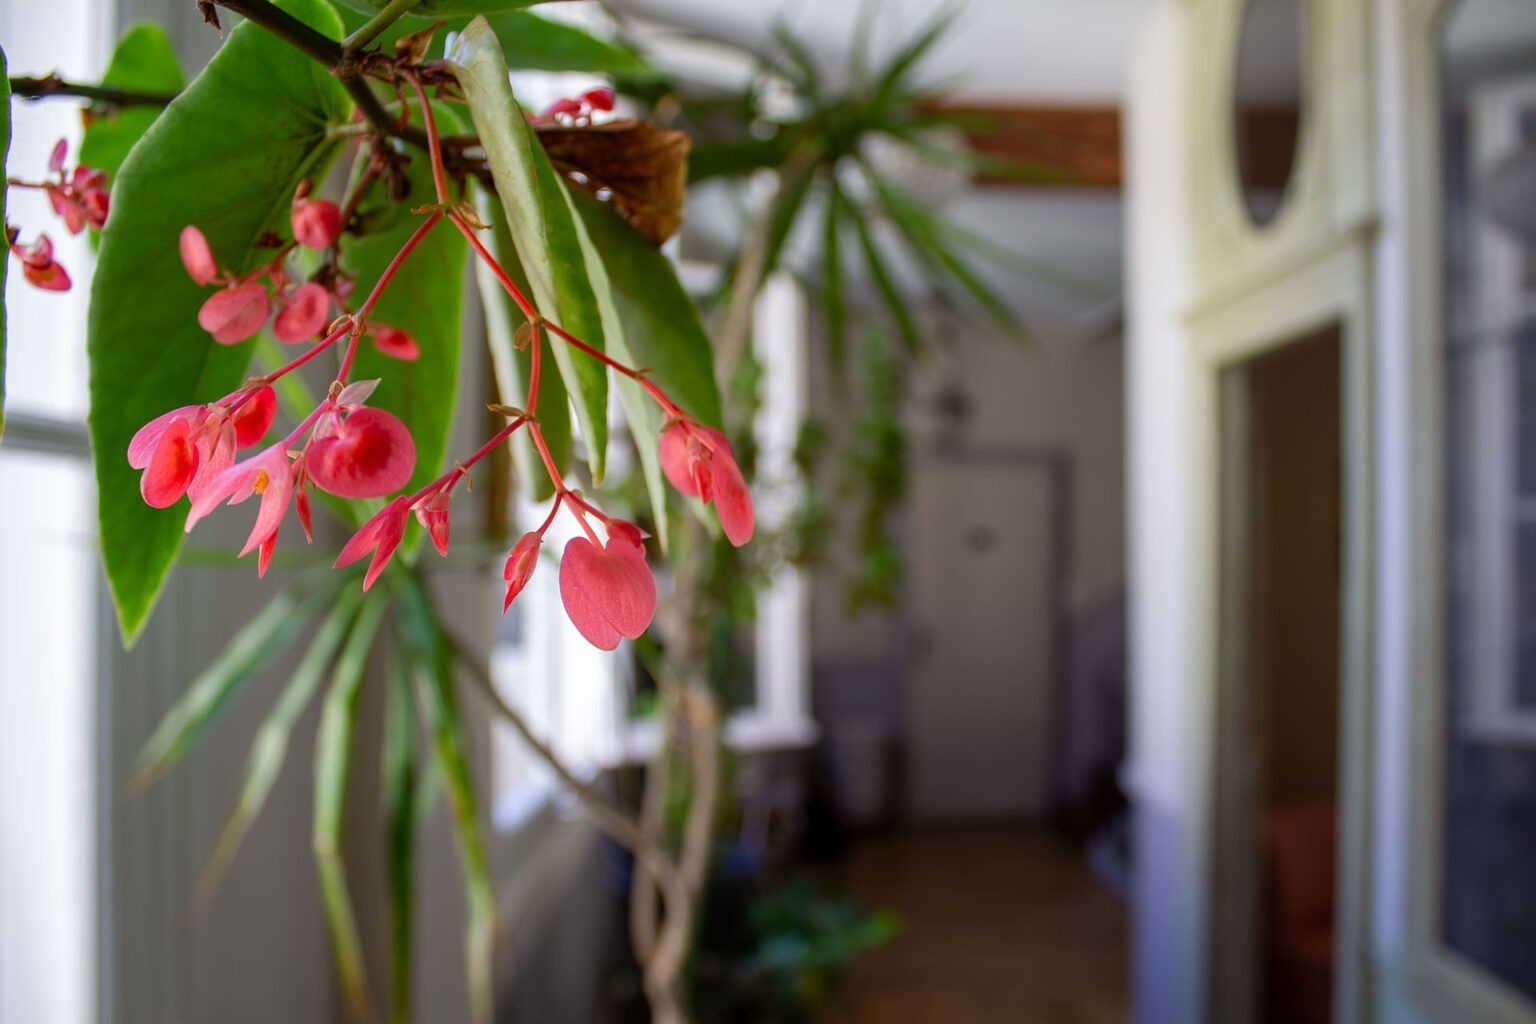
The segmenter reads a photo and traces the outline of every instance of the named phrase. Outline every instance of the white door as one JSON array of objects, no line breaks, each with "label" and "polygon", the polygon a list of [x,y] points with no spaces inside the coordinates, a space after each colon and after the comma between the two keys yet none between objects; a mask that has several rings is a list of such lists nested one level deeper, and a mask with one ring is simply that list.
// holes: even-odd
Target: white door
[{"label": "white door", "polygon": [[1053,475],[1046,461],[1000,460],[920,461],[915,467],[912,495],[914,556],[909,579],[909,600],[916,647],[909,694],[909,810],[918,821],[970,820],[1040,815],[1046,808],[1051,712],[1051,673],[1054,643],[1052,521]]}]

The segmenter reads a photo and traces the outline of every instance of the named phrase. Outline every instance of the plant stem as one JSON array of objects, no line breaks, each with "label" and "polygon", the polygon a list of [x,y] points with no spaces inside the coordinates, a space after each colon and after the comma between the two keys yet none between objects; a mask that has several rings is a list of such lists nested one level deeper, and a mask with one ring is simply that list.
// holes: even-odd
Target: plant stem
[{"label": "plant stem", "polygon": [[38,77],[12,77],[9,81],[10,90],[13,95],[35,100],[55,96],[67,96],[83,98],[111,106],[164,106],[175,98],[176,93],[156,93],[66,81],[56,73]]},{"label": "plant stem", "polygon": [[419,2],[419,0],[391,0],[388,4],[366,23],[343,41],[341,48],[344,55],[351,56],[364,48]]}]

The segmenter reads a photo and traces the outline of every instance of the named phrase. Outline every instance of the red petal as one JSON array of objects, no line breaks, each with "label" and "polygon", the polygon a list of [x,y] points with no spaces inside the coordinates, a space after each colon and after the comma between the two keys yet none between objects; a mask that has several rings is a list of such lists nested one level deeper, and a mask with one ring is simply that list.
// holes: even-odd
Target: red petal
[{"label": "red petal", "polygon": [[330,299],[324,287],[311,281],[301,286],[289,297],[286,305],[278,314],[274,322],[274,333],[278,341],[284,343],[297,343],[313,336],[325,326],[328,320]]},{"label": "red petal", "polygon": [[727,448],[716,448],[712,461],[714,488],[714,502],[721,525],[732,546],[740,547],[750,540],[755,530],[755,514],[750,491],[739,468]]},{"label": "red petal", "polygon": [[38,266],[24,261],[22,267],[24,277],[29,283],[43,290],[63,292],[71,288],[72,282],[67,272],[59,263],[51,262]]},{"label": "red petal", "polygon": [[198,322],[218,343],[228,345],[240,342],[255,334],[266,322],[271,308],[265,286],[253,283],[226,288],[213,294],[198,311]]},{"label": "red petal", "polygon": [[539,552],[543,538],[535,531],[524,535],[511,550],[504,567],[504,578],[507,582],[503,608],[504,615],[513,601],[527,585],[537,565]]},{"label": "red petal", "polygon": [[274,389],[269,386],[263,386],[253,391],[231,418],[234,429],[236,447],[243,448],[253,446],[264,438],[276,414],[277,398]]},{"label": "red petal", "polygon": [[325,249],[333,243],[341,229],[340,211],[336,204],[327,200],[316,200],[298,199],[293,205],[291,223],[295,240],[306,247],[317,249]]},{"label": "red petal", "polygon": [[598,111],[610,111],[614,108],[615,96],[614,91],[610,88],[603,87],[590,90],[582,94],[579,99],[592,109]]},{"label": "red petal", "polygon": [[149,464],[159,439],[173,423],[179,420],[192,420],[204,407],[193,405],[172,410],[152,420],[137,431],[129,443],[127,457],[130,466],[137,469],[143,469]]},{"label": "red petal", "polygon": [[415,464],[415,445],[408,430],[398,418],[384,410],[365,407],[353,412],[328,435],[317,439],[311,445],[306,460],[309,475],[316,485],[329,492],[347,498],[380,497],[402,487],[409,479]]},{"label": "red petal", "polygon": [[165,508],[177,502],[186,492],[196,475],[199,459],[192,437],[190,424],[184,419],[177,419],[161,434],[141,479],[141,493],[146,503],[155,508]]},{"label": "red petal", "polygon": [[363,590],[369,589],[387,565],[402,538],[409,509],[406,496],[392,500],[364,525],[341,550],[332,567],[339,568],[357,561],[372,550],[373,556],[364,579]]},{"label": "red petal", "polygon": [[195,226],[189,225],[182,229],[179,241],[180,256],[184,266],[192,280],[197,284],[204,285],[212,282],[218,277],[218,270],[210,247],[204,235]]},{"label": "red petal", "polygon": [[660,438],[659,455],[664,474],[678,491],[688,497],[697,497],[707,503],[712,497],[710,462],[712,453],[698,434],[706,435],[718,450],[730,451],[730,446],[724,434],[716,428],[678,422],[663,431]]},{"label": "red petal", "polygon": [[404,361],[413,361],[419,358],[420,352],[418,344],[410,334],[397,328],[377,324],[372,330],[372,336],[375,347],[384,355]]},{"label": "red petal", "polygon": [[584,537],[576,537],[567,544],[561,563],[560,580],[562,600],[573,623],[586,639],[600,649],[613,650],[621,637],[638,638],[648,627],[655,613],[656,593],[654,579],[641,554],[629,541],[621,540],[607,548],[599,548]]},{"label": "red petal", "polygon": [[68,147],[67,139],[61,138],[56,143],[51,152],[48,164],[48,171],[56,174],[62,171],[67,157]]}]

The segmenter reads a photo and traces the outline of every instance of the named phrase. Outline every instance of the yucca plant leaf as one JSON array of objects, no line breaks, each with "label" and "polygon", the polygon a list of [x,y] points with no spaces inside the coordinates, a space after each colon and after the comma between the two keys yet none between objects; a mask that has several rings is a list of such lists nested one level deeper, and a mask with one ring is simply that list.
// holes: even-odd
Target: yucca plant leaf
[{"label": "yucca plant leaf", "polygon": [[326,609],[339,583],[301,597],[301,587],[297,584],[280,593],[240,629],[210,665],[194,679],[151,736],[139,758],[131,786],[137,789],[152,783],[170,769],[203,734],[249,678],[271,661],[305,625]]},{"label": "yucca plant leaf", "polygon": [[414,858],[417,811],[416,731],[411,688],[403,657],[392,662],[383,733],[382,775],[386,834],[386,861],[390,938],[390,1024],[408,1024],[411,1014],[414,908]]},{"label": "yucca plant leaf", "polygon": [[828,356],[835,380],[840,384],[844,381],[846,370],[845,340],[846,320],[841,252],[840,210],[843,200],[834,165],[827,177],[827,192],[823,223],[823,305],[827,334]]},{"label": "yucca plant leaf", "polygon": [[494,894],[479,828],[479,813],[468,758],[468,750],[453,683],[451,654],[425,592],[416,576],[407,576],[401,597],[400,618],[422,720],[431,739],[435,758],[448,799],[465,883],[467,920],[465,941],[467,981],[472,1020],[477,1024],[488,1024],[492,1013],[491,968],[496,915]]},{"label": "yucca plant leaf", "polygon": [[212,890],[235,853],[252,823],[260,813],[283,766],[292,730],[314,698],[352,624],[363,596],[360,590],[349,588],[341,593],[330,613],[321,624],[283,692],[261,725],[252,742],[242,787],[235,805],[222,829],[199,889],[206,896]]},{"label": "yucca plant leaf", "polygon": [[938,14],[900,50],[891,59],[885,66],[875,86],[870,102],[877,103],[889,100],[897,91],[904,87],[907,74],[917,65],[954,22],[960,12],[959,7],[953,7]]},{"label": "yucca plant leaf", "polygon": [[872,234],[863,212],[848,204],[848,215],[859,241],[870,274],[907,348],[914,352],[921,346],[921,340],[906,299],[899,291],[891,274],[873,241]]},{"label": "yucca plant leaf", "polygon": [[347,881],[343,851],[343,822],[353,743],[365,671],[384,612],[391,606],[385,592],[377,593],[363,604],[338,658],[323,704],[315,748],[313,837],[315,860],[343,1000],[352,1019],[365,1020],[368,1016],[368,1000],[361,941]]}]

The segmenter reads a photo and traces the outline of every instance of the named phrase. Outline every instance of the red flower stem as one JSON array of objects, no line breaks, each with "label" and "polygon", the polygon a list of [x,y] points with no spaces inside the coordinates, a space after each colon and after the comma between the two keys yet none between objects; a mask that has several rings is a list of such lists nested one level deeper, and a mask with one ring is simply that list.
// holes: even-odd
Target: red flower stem
[{"label": "red flower stem", "polygon": [[683,417],[682,410],[674,403],[653,383],[643,373],[618,362],[585,342],[579,339],[551,321],[544,320],[542,324],[568,344],[612,369],[636,381],[663,409],[669,415]]},{"label": "red flower stem", "polygon": [[466,475],[467,471],[505,441],[518,429],[529,421],[525,417],[517,417],[483,444],[478,450],[466,459],[456,463],[454,468],[410,496],[408,504],[412,504],[439,489],[447,490],[452,488],[460,477]]},{"label": "red flower stem", "polygon": [[427,137],[427,146],[433,177],[434,185],[438,202],[445,205],[449,203],[445,169],[443,164],[440,141],[430,103],[420,82],[414,74],[403,75],[416,92],[420,104]]},{"label": "red flower stem", "polygon": [[343,382],[347,379],[367,317],[404,261],[430,231],[442,218],[441,212],[433,212],[410,237],[383,272],[365,301],[356,313],[352,314],[351,338],[337,375],[336,379]]},{"label": "red flower stem", "polygon": [[528,321],[536,323],[542,322],[546,323],[529,300],[511,280],[504,270],[476,236],[473,230],[455,213],[449,217],[475,250],[479,258],[488,266]]},{"label": "red flower stem", "polygon": [[570,492],[557,492],[554,498],[550,511],[536,532],[541,539],[550,527],[562,503],[567,497]]},{"label": "red flower stem", "polygon": [[581,509],[595,516],[606,524],[610,523],[610,518],[575,492],[567,492],[569,500]]},{"label": "red flower stem", "polygon": [[269,273],[274,275],[282,269],[281,264],[288,254],[297,247],[298,242],[291,242],[286,245],[270,260],[255,270],[230,282],[230,286],[245,285]]}]

